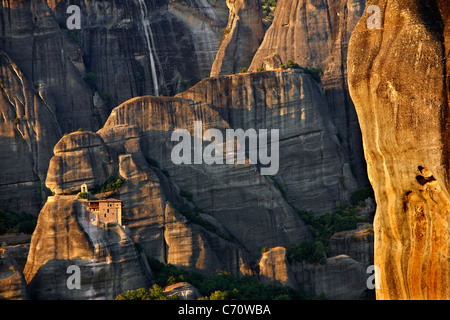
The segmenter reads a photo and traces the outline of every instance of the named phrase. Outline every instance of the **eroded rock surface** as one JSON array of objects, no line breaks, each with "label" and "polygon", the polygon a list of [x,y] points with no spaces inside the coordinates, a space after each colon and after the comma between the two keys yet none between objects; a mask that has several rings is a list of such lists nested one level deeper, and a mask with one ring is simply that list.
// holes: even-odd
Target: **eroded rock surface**
[{"label": "eroded rock surface", "polygon": [[369,1],[380,9],[380,28],[368,28],[367,21],[372,14],[364,14],[354,31],[350,43],[348,61],[349,84],[351,95],[356,107],[364,139],[364,147],[368,168],[369,177],[374,188],[377,206],[374,224],[375,238],[375,263],[380,269],[380,288],[377,292],[377,299],[450,299],[449,224],[449,169],[448,144],[449,140],[448,111],[449,84],[448,80],[449,24],[450,4],[446,1],[411,1],[406,0],[386,1]]},{"label": "eroded rock surface", "polygon": [[[94,226],[84,204],[74,199],[56,196],[53,200],[47,202],[39,215],[38,224],[32,238],[28,259],[24,271],[32,299],[114,299],[118,294],[148,286],[151,279],[141,257],[127,231],[121,226],[116,224],[103,228]],[[75,283],[75,278],[71,278],[75,271],[72,266],[77,267],[80,275],[80,289],[69,288]]]},{"label": "eroded rock surface", "polygon": [[29,299],[28,291],[26,282],[22,271],[17,263],[14,258],[9,255],[4,249],[0,249],[0,300],[6,299],[11,300],[22,300]]}]

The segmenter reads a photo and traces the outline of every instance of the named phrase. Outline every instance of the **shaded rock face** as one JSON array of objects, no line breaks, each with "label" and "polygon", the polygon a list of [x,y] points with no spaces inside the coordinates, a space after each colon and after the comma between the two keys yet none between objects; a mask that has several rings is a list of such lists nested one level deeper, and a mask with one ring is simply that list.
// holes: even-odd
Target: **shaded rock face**
[{"label": "shaded rock face", "polygon": [[224,37],[221,42],[216,58],[212,66],[211,73],[211,77],[222,75],[227,75],[239,73],[244,68],[249,68],[253,57],[264,37],[264,28],[262,20],[262,6],[260,0],[228,0],[227,5],[230,10],[228,24],[223,33]]},{"label": "shaded rock face", "polygon": [[305,262],[288,262],[285,248],[277,247],[265,252],[259,262],[260,274],[259,274],[261,281],[270,284],[283,285],[287,285],[293,288],[300,288],[306,292],[313,294],[317,296],[324,294],[328,299],[337,300],[351,300],[360,299],[366,289],[367,274],[365,272],[365,267],[357,261],[345,255],[341,255],[328,258],[325,264],[313,264]]},{"label": "shaded rock face", "polygon": [[3,249],[0,249],[0,300],[6,299],[9,300],[24,300],[29,298],[27,286],[23,273],[16,261]]},{"label": "shaded rock face", "polygon": [[341,255],[334,257],[328,258],[325,265],[315,265],[307,263],[294,263],[292,267],[294,273],[298,284],[308,292],[318,295],[325,294],[326,297],[333,300],[353,300],[360,299],[363,295],[367,287],[366,283],[368,275],[365,268],[357,261],[345,255]]},{"label": "shaded rock face", "polygon": [[[113,299],[120,293],[148,286],[150,282],[150,278],[136,249],[133,241],[122,227],[118,225],[110,225],[105,229],[96,227],[90,223],[90,218],[83,204],[74,199],[57,198],[53,201],[47,202],[39,216],[38,224],[32,238],[28,259],[24,271],[32,299]],[[78,266],[80,273],[80,289],[70,289],[67,283],[73,284],[70,278],[73,273],[70,266]]]},{"label": "shaded rock face", "polygon": [[336,127],[339,131],[339,136],[349,163],[359,186],[365,186],[369,184],[367,179],[360,130],[356,113],[348,92],[347,83],[347,52],[348,42],[353,29],[364,11],[366,0],[321,0],[317,1],[301,0],[287,0],[278,2],[272,24],[265,34],[264,39],[254,57],[248,70],[255,71],[261,67],[267,67],[267,58],[274,54],[278,54],[283,64],[290,60],[304,67],[322,68],[324,74],[322,81],[328,103],[329,112]]},{"label": "shaded rock face", "polygon": [[244,130],[274,128],[280,130],[280,167],[276,177],[277,182],[284,190],[287,200],[299,209],[312,210],[318,214],[333,211],[337,201],[344,202],[356,188],[356,182],[346,158],[344,149],[338,137],[338,132],[329,113],[326,99],[320,86],[309,76],[298,70],[259,72],[242,75],[226,76],[206,79],[177,96],[210,104],[234,129],[240,128]]},{"label": "shaded rock face", "polygon": [[54,152],[55,156],[51,159],[49,167],[50,169],[47,176],[46,183],[47,187],[54,191],[56,195],[65,194],[71,194],[79,192],[81,184],[78,181],[84,181],[90,189],[103,184],[107,181],[109,177],[114,175],[114,165],[113,160],[102,138],[97,134],[89,132],[77,132],[63,137],[54,148]]},{"label": "shaded rock face", "polygon": [[[144,97],[130,100],[115,109],[106,123],[104,130],[111,127],[123,125],[131,125],[140,127],[143,132],[143,141],[148,147],[143,150],[145,156],[156,160],[162,168],[168,171],[172,182],[181,190],[189,191],[192,195],[194,204],[213,216],[234,237],[247,249],[251,252],[257,252],[265,243],[280,244],[294,243],[309,238],[309,232],[299,217],[287,203],[271,180],[261,175],[255,165],[208,165],[204,164],[180,165],[175,165],[171,158],[171,152],[176,143],[171,141],[172,132],[177,128],[182,128],[194,133],[194,121],[202,121],[203,129],[214,128],[221,130],[231,127],[210,105],[180,98],[164,98]],[[255,219],[259,220],[258,225],[254,223]]]},{"label": "shaded rock face", "polygon": [[344,254],[357,261],[361,262],[366,268],[371,265],[373,265],[374,257],[374,238],[373,229],[371,224],[365,224],[354,230],[344,231],[336,233],[330,238],[329,243],[330,255],[333,256]]},{"label": "shaded rock face", "polygon": [[28,212],[37,214],[41,205],[43,190],[41,183],[46,174],[51,154],[49,153],[61,136],[61,132],[57,123],[54,112],[34,90],[33,85],[6,53],[0,50],[0,111],[3,119],[0,128],[0,147],[2,151],[0,161],[3,169],[0,174],[0,202],[3,209]]},{"label": "shaded rock face", "polygon": [[377,210],[374,223],[375,237],[375,263],[380,269],[381,288],[377,291],[377,299],[450,299],[449,235],[448,188],[449,175],[448,138],[448,108],[449,84],[448,80],[449,24],[450,7],[447,1],[370,1],[370,4],[377,5],[381,12],[381,29],[368,29],[367,24],[370,14],[363,15],[354,32],[350,43],[348,60],[349,84],[351,95],[357,110],[364,139],[364,147],[368,168],[369,177],[374,188],[377,205]]}]

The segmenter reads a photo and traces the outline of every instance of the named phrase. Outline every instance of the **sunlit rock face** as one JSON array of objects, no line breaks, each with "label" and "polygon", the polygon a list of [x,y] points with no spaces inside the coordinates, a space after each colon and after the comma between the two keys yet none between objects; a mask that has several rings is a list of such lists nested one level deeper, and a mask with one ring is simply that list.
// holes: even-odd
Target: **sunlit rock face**
[{"label": "sunlit rock face", "polygon": [[[350,93],[355,104],[361,126],[369,176],[375,191],[377,210],[374,223],[375,237],[375,263],[379,268],[380,288],[377,292],[377,299],[450,299],[449,234],[450,230],[449,161],[449,123],[448,110],[449,84],[448,80],[449,26],[450,4],[446,1],[421,1],[405,0],[387,1],[369,1],[379,9],[379,16],[373,10],[364,14],[352,35],[349,48],[348,67]],[[368,19],[379,19],[379,28],[374,28],[375,23],[367,25]]]},{"label": "sunlit rock face", "polygon": [[4,249],[0,249],[0,300],[6,299],[9,300],[25,300],[29,298],[28,294],[27,285],[23,273],[15,259]]},{"label": "sunlit rock face", "polygon": [[228,24],[224,32],[224,37],[221,42],[216,58],[212,66],[211,72],[211,76],[226,75],[239,73],[243,68],[248,69],[255,53],[263,40],[264,34],[264,28],[262,20],[262,6],[260,0],[228,0],[226,2],[230,11]]},{"label": "sunlit rock face", "polygon": [[[31,299],[114,299],[117,295],[130,290],[134,290],[149,285],[151,276],[127,231],[121,226],[117,224],[111,225],[105,228],[97,227],[91,223],[89,214],[84,204],[75,199],[65,198],[55,199],[46,203],[39,216],[38,224],[32,238],[29,255],[24,271],[25,278],[28,284]],[[79,282],[70,276],[75,274],[78,269]],[[76,283],[80,284],[78,288],[73,287]]]}]

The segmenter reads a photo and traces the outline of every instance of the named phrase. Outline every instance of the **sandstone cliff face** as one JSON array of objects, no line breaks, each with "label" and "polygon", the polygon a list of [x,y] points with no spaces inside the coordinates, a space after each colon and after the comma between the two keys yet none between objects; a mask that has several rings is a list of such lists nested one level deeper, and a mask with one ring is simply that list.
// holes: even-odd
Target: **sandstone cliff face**
[{"label": "sandstone cliff face", "polygon": [[23,300],[29,298],[27,286],[23,273],[16,261],[3,249],[0,249],[0,300],[6,299],[11,300]]},{"label": "sandstone cliff face", "polygon": [[[190,221],[176,210],[175,206],[189,208],[190,204],[179,195],[180,189],[158,169],[149,165],[143,151],[150,152],[144,147],[148,144],[138,126],[112,126],[100,130],[99,134],[91,133],[75,133],[64,137],[55,148],[55,155],[52,159],[48,175],[47,186],[56,192],[61,189],[65,193],[78,191],[81,184],[86,183],[90,189],[97,182],[102,183],[97,177],[109,176],[102,170],[107,167],[114,168],[114,175],[123,179],[124,185],[114,194],[124,202],[123,219],[131,238],[144,249],[145,256],[150,256],[164,262],[182,266],[209,274],[221,270],[226,270],[234,274],[247,273],[249,261],[249,255],[245,248],[222,238],[218,235]],[[216,219],[209,216],[203,218],[221,229],[223,234],[228,234]],[[158,101],[163,98],[152,98]],[[34,290],[40,290],[38,285]],[[108,159],[105,163],[105,154]]]},{"label": "sandstone cliff face", "polygon": [[[122,227],[118,225],[111,225],[105,229],[96,227],[91,224],[89,216],[83,204],[74,199],[56,197],[53,201],[48,201],[40,213],[37,227],[33,235],[28,258],[24,271],[30,293],[31,299],[114,299],[118,294],[149,285],[150,278],[136,249],[133,241]],[[74,271],[68,271],[69,266],[79,266],[80,274],[80,289],[70,289],[66,283]]]},{"label": "sandstone cliff face", "polygon": [[334,210],[337,201],[344,202],[356,187],[356,182],[346,158],[345,151],[338,137],[338,132],[328,111],[327,102],[322,89],[311,77],[298,70],[261,72],[242,75],[225,76],[206,79],[178,96],[210,104],[234,129],[280,129],[280,167],[276,177],[278,183],[283,186],[288,201],[300,209],[313,211],[320,214]]},{"label": "sandstone cliff face", "polygon": [[369,176],[375,191],[377,210],[374,223],[375,235],[375,263],[380,269],[380,288],[377,292],[377,299],[450,299],[449,231],[448,206],[450,202],[448,195],[449,168],[448,147],[448,98],[449,92],[448,73],[449,5],[447,1],[398,1],[371,1],[367,4],[376,5],[380,8],[381,29],[368,29],[367,24],[370,14],[363,15],[352,36],[348,56],[350,92],[358,113],[364,140],[364,147]]},{"label": "sandstone cliff face", "polygon": [[[225,10],[219,6],[199,6],[192,3],[145,0],[123,1],[75,1],[70,4],[81,7],[81,30],[67,30],[66,22],[70,15],[66,13],[68,4],[64,1],[42,1],[28,0],[24,2],[4,3],[1,8],[4,19],[0,32],[2,47],[16,62],[33,83],[39,84],[46,93],[50,102],[56,111],[57,118],[64,132],[71,132],[81,127],[87,130],[99,129],[113,107],[133,97],[144,94],[169,95],[195,83],[208,76],[216,53],[219,30],[227,21],[222,21]],[[184,17],[178,13],[182,5],[189,7]],[[94,99],[95,92],[100,93],[103,99]],[[84,81],[88,73],[94,78]]]},{"label": "sandstone cliff face", "polygon": [[359,262],[345,255],[341,255],[328,258],[325,264],[313,264],[306,262],[288,262],[285,248],[278,247],[271,249],[265,253],[259,262],[260,272],[260,277],[263,282],[278,285],[286,285],[296,288],[301,288],[305,292],[319,296],[324,294],[327,299],[340,300],[351,300],[360,299],[367,288],[366,285],[367,275],[365,272],[366,268]]},{"label": "sandstone cliff face", "polygon": [[0,201],[2,208],[15,211],[24,211],[37,214],[43,200],[44,188],[41,182],[45,177],[48,167],[48,163],[51,157],[50,151],[62,135],[54,112],[34,89],[31,81],[21,71],[19,67],[7,54],[0,50],[0,110],[3,120],[0,126],[0,147],[1,151],[0,162],[3,169],[0,174]]},{"label": "sandstone cliff face", "polygon": [[373,265],[374,259],[374,237],[372,225],[368,224],[364,224],[356,229],[347,231],[338,232],[331,237],[329,241],[330,256],[335,256],[344,254],[357,261],[367,268],[368,266]]},{"label": "sandstone cliff face", "polygon": [[[81,30],[67,30],[66,22],[70,15],[66,13],[67,1],[46,0],[6,1],[0,5],[1,26],[0,31],[2,97],[1,106],[5,115],[5,124],[1,126],[2,147],[4,151],[1,164],[9,169],[0,176],[0,202],[3,208],[18,211],[25,211],[37,214],[42,206],[41,200],[47,196],[44,184],[49,160],[52,156],[52,149],[63,133],[69,133],[81,128],[94,131],[102,127],[113,107],[133,97],[148,94],[172,95],[183,90],[208,76],[217,51],[217,41],[228,16],[228,9],[225,4],[215,1],[154,1],[150,0],[80,1],[70,2],[81,7]],[[20,121],[20,125],[11,125],[17,116]],[[20,177],[10,172],[21,172]],[[25,115],[29,120],[21,121]]]},{"label": "sandstone cliff face", "polygon": [[[193,203],[214,217],[246,248],[251,252],[258,252],[265,242],[283,244],[292,243],[309,237],[305,226],[298,216],[281,196],[280,192],[270,180],[260,174],[254,165],[209,165],[203,164],[181,165],[175,165],[171,158],[171,152],[176,143],[170,141],[172,133],[176,128],[182,128],[194,133],[194,121],[202,121],[203,129],[214,128],[221,130],[231,127],[213,108],[206,104],[180,98],[165,98],[143,97],[130,100],[115,109],[105,125],[105,129],[122,125],[131,125],[140,127],[143,133],[144,144],[148,146],[143,151],[144,155],[157,161],[161,168],[169,172],[172,182],[177,185],[179,189],[189,191],[193,196]],[[257,216],[260,222],[255,225],[254,221]]]},{"label": "sandstone cliff face", "polygon": [[46,181],[46,186],[53,191],[56,195],[65,194],[72,194],[80,191],[81,181],[87,184],[88,188],[92,189],[96,186],[102,185],[107,181],[109,177],[114,175],[114,165],[113,160],[102,138],[97,134],[89,132],[77,132],[63,137],[54,148],[54,155],[50,161],[49,170]]},{"label": "sandstone cliff face", "polygon": [[228,0],[227,5],[230,10],[228,24],[223,33],[224,37],[221,42],[216,58],[212,66],[211,72],[211,76],[226,75],[239,73],[244,68],[248,69],[255,53],[263,40],[264,32],[264,28],[262,20],[262,8],[260,0]]},{"label": "sandstone cliff face", "polygon": [[277,53],[283,63],[291,60],[305,67],[321,68],[324,74],[322,78],[323,85],[327,99],[329,112],[339,133],[346,156],[359,185],[363,186],[368,184],[364,160],[361,137],[358,121],[347,87],[347,48],[349,39],[354,27],[363,13],[366,0],[287,0],[278,2],[272,24],[266,32],[262,43],[253,59],[249,71],[255,71],[260,67],[265,65],[264,61],[267,56]]},{"label": "sandstone cliff face", "polygon": [[[47,186],[54,191],[61,189],[76,192],[81,184],[86,183],[90,186],[112,173],[124,180],[124,184],[116,195],[124,201],[124,219],[134,241],[141,244],[147,255],[172,263],[209,273],[224,269],[235,274],[247,273],[251,259],[256,257],[263,246],[284,246],[310,239],[310,232],[282,195],[279,189],[272,180],[262,176],[255,165],[175,165],[170,156],[175,143],[170,141],[172,132],[177,128],[187,129],[193,134],[194,121],[201,121],[204,129],[213,128],[224,130],[230,128],[229,119],[239,119],[240,114],[232,115],[232,106],[224,104],[219,108],[206,103],[180,98],[142,97],[130,100],[114,110],[103,128],[97,133],[79,132],[65,136],[57,145],[48,173]],[[286,88],[294,84],[292,79],[303,79],[299,84],[306,91],[293,94],[293,102],[286,101],[285,109],[290,108],[290,115],[302,122],[301,112],[296,105],[301,95],[309,101],[311,92],[317,92],[318,88],[308,77],[304,79],[296,72],[280,72],[278,81],[285,82]],[[243,81],[254,91],[267,90],[275,85],[266,74],[233,76],[238,82]],[[195,206],[205,211],[201,218],[214,226],[220,233],[208,231],[179,212],[178,207],[191,208]],[[265,123],[269,129],[273,122],[282,125],[283,121],[278,108],[269,108],[260,115],[274,116]],[[305,102],[306,115],[311,112],[311,122],[326,123],[321,112]],[[283,137],[296,136],[294,123],[285,122]],[[249,114],[241,120],[248,126],[256,125],[260,118],[253,118]],[[247,105],[237,103],[238,110],[255,107],[263,108],[264,101]],[[329,139],[327,143],[334,144],[325,123],[321,139]],[[192,200],[187,200],[180,196],[181,189],[192,193]],[[247,89],[239,87],[229,92],[230,96]],[[292,148],[294,143],[286,143],[280,150]],[[330,154],[338,161],[339,152]],[[309,129],[307,120],[304,127]],[[338,184],[336,177],[334,187]]]}]

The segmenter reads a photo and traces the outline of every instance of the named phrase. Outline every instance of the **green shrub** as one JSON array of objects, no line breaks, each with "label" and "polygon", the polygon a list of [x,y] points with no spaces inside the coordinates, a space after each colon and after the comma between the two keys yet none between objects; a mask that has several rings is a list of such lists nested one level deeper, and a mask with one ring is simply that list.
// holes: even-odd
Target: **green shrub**
[{"label": "green shrub", "polygon": [[176,295],[169,297],[165,295],[162,288],[156,284],[154,284],[152,288],[148,290],[147,290],[143,288],[137,289],[136,291],[132,290],[127,291],[124,295],[118,295],[115,300],[178,300],[178,296]]},{"label": "green shrub", "polygon": [[85,80],[89,86],[93,89],[96,89],[97,87],[96,83],[97,81],[97,76],[94,72],[90,72],[86,74]]},{"label": "green shrub", "polygon": [[22,212],[18,213],[11,211],[0,210],[0,234],[13,233],[19,233],[32,234],[36,226],[37,222],[37,217],[27,213]]},{"label": "green shrub", "polygon": [[248,68],[244,67],[243,67],[239,73],[242,74],[247,73],[248,72]]},{"label": "green shrub", "polygon": [[85,199],[89,199],[89,194],[85,192],[80,192],[78,196],[81,198]]},{"label": "green shrub", "polygon": [[290,246],[287,251],[288,259],[292,259],[300,262],[304,260],[311,263],[315,263],[326,264],[326,254],[323,243],[320,241],[303,241],[302,243],[295,245]]},{"label": "green shrub", "polygon": [[110,93],[106,92],[101,92],[100,91],[99,96],[104,102],[106,106],[110,107],[112,104],[112,98]]},{"label": "green shrub", "polygon": [[192,202],[193,198],[193,196],[191,192],[184,190],[180,190],[180,195],[185,198],[189,201]]},{"label": "green shrub", "polygon": [[374,198],[374,192],[372,188],[361,188],[352,193],[351,197],[350,198],[350,203],[353,205],[357,205],[369,198],[369,197]]},{"label": "green shrub", "polygon": [[212,295],[205,297],[197,299],[199,300],[225,300],[229,299],[226,297],[228,296],[227,292],[225,292],[217,290],[217,291],[214,292],[210,294]]},{"label": "green shrub", "polygon": [[111,176],[108,180],[109,181],[105,182],[102,186],[95,186],[93,190],[93,193],[102,193],[116,191],[123,185],[123,183],[122,179]]},{"label": "green shrub", "polygon": [[289,69],[299,69],[301,68],[298,64],[293,62],[294,61],[288,60],[286,63],[286,67]]},{"label": "green shrub", "polygon": [[320,241],[323,245],[325,253],[328,253],[328,241],[334,233],[357,228],[357,222],[365,222],[365,217],[358,215],[358,208],[350,204],[342,205],[338,202],[334,212],[315,217],[313,212],[301,211],[297,209],[296,210],[304,222],[310,226],[315,240]]},{"label": "green shrub", "polygon": [[306,295],[287,286],[283,287],[272,285],[265,285],[259,282],[256,277],[248,276],[239,277],[226,273],[220,273],[210,277],[194,272],[190,272],[184,269],[180,269],[170,264],[164,264],[153,258],[148,258],[149,266],[155,274],[155,282],[158,286],[163,287],[167,286],[169,282],[178,282],[185,281],[197,288],[204,297],[202,300],[227,299],[250,300],[266,300],[289,299],[304,299],[308,298]]}]

